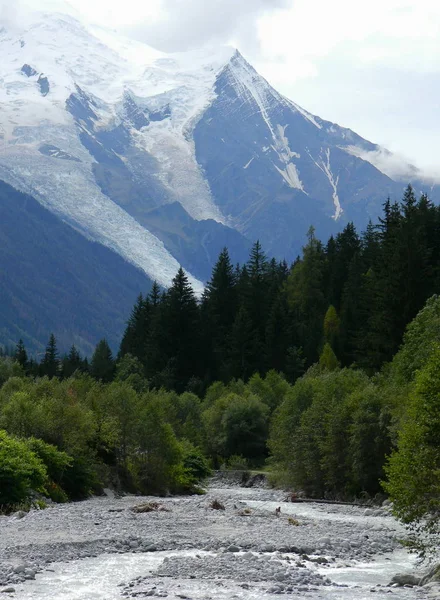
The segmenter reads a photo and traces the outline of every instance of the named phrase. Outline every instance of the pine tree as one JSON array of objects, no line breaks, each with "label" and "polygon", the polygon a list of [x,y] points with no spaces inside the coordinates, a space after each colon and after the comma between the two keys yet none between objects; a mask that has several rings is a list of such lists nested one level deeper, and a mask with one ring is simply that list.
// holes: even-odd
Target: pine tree
[{"label": "pine tree", "polygon": [[290,322],[286,296],[284,290],[280,290],[274,301],[268,317],[266,328],[265,337],[266,370],[274,369],[280,372],[284,372],[286,367],[286,361],[287,353],[291,340]]},{"label": "pine tree", "polygon": [[267,258],[262,249],[260,242],[258,240],[252,247],[246,267],[246,272],[248,276],[247,286],[243,290],[244,292],[241,304],[245,309],[251,321],[253,334],[253,343],[252,341],[253,354],[250,358],[252,371],[263,373],[265,369],[265,363],[264,344],[267,321],[270,309],[271,293],[271,275]]},{"label": "pine tree", "polygon": [[285,372],[287,380],[292,384],[294,384],[296,380],[304,374],[305,370],[305,363],[306,361],[302,349],[295,346],[290,346],[287,351],[286,357],[286,361]]},{"label": "pine tree", "polygon": [[42,376],[47,376],[51,379],[59,374],[60,361],[59,363],[58,353],[55,336],[51,333],[48,344],[46,348],[45,354],[40,366],[40,372]]},{"label": "pine tree", "polygon": [[212,379],[229,379],[229,374],[227,368],[229,357],[229,337],[237,309],[237,296],[236,279],[227,249],[225,247],[220,254],[216,264],[213,269],[212,276],[205,289],[202,304],[204,346],[207,350],[204,362],[205,369],[209,371]]},{"label": "pine tree", "polygon": [[321,243],[316,239],[313,226],[308,231],[308,243],[303,249],[303,258],[295,263],[286,282],[287,300],[292,313],[295,337],[298,341],[297,345],[303,348],[308,366],[318,359],[318,350],[322,340],[322,324],[326,309],[326,301],[324,291],[324,281],[325,255]]},{"label": "pine tree", "polygon": [[180,268],[172,283],[164,301],[162,325],[163,329],[162,337],[164,344],[164,352],[167,359],[167,365],[172,359],[175,375],[175,389],[179,392],[185,391],[188,382],[192,376],[198,376],[200,372],[201,353],[200,344],[200,330],[199,309],[194,292],[183,269]]},{"label": "pine tree", "polygon": [[16,347],[16,350],[14,356],[15,360],[25,369],[27,368],[28,362],[28,358],[26,350],[22,339],[20,339]]},{"label": "pine tree", "polygon": [[143,298],[142,294],[140,294],[133,308],[125,331],[121,342],[119,354],[120,358],[128,353],[142,361],[144,359],[145,347],[145,331],[148,326],[149,308],[149,302]]},{"label": "pine tree", "polygon": [[97,380],[107,383],[112,381],[115,373],[115,361],[114,363],[112,352],[106,340],[104,338],[98,342],[91,360],[90,371],[91,375]]},{"label": "pine tree", "polygon": [[76,345],[72,345],[68,355],[63,359],[62,372],[63,378],[68,378],[72,376],[76,371],[81,371],[83,366],[83,362],[79,353],[75,346]]},{"label": "pine tree", "polygon": [[164,348],[164,334],[165,328],[162,323],[163,316],[163,307],[165,306],[166,296],[161,290],[155,281],[147,298],[147,302],[149,307],[148,322],[148,328],[145,320],[144,327],[141,338],[144,351],[144,355],[142,361],[147,378],[153,379],[155,375],[164,368],[167,360]]},{"label": "pine tree", "polygon": [[231,337],[231,371],[234,377],[247,381],[251,375],[255,372],[253,363],[255,354],[255,337],[252,322],[246,309],[243,305],[239,310],[237,314],[233,325]]},{"label": "pine tree", "polygon": [[326,250],[328,275],[327,276],[327,298],[329,304],[334,306],[339,312],[342,298],[343,289],[348,276],[348,272],[350,264],[353,258],[360,250],[361,243],[353,224],[349,222],[342,232],[338,234],[331,244],[329,240]]}]

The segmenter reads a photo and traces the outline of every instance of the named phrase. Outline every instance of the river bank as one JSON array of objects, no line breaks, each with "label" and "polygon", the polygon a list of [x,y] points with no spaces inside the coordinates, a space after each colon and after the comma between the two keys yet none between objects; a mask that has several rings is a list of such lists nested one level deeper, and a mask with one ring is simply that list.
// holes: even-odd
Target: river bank
[{"label": "river bank", "polygon": [[[298,597],[360,600],[374,594],[375,598],[393,597],[407,599],[440,597],[438,586],[418,587],[387,586],[397,572],[410,572],[415,566],[414,557],[408,555],[399,542],[405,535],[404,529],[384,509],[284,502],[285,493],[262,488],[214,487],[215,481],[204,496],[157,499],[133,496],[93,498],[84,502],[52,506],[44,511],[32,511],[22,518],[0,517],[0,590],[10,589],[5,595],[20,599],[111,599],[156,597],[205,599],[277,597],[281,594],[293,594]],[[159,510],[136,513],[132,508],[150,501],[159,502]],[[225,510],[215,510],[210,506],[215,499],[222,504]]]}]

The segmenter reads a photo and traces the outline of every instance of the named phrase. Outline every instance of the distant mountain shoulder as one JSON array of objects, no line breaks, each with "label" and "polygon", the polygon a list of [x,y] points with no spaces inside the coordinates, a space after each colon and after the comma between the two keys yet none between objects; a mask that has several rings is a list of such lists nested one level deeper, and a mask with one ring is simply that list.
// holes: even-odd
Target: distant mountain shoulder
[{"label": "distant mountain shoulder", "polygon": [[87,239],[40,205],[34,198],[16,191],[10,186],[0,181],[0,299],[0,339],[3,344],[15,344],[21,337],[30,351],[42,351],[52,330],[56,335],[60,349],[67,350],[73,341],[82,352],[89,354],[103,334],[107,335],[113,348],[117,347],[130,310],[138,294],[148,292],[152,282],[140,271],[126,262],[114,252]]}]

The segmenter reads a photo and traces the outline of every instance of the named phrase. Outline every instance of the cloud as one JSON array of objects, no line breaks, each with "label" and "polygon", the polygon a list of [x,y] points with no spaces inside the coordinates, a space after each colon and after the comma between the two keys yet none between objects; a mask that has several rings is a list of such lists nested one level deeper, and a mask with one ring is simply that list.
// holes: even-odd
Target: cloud
[{"label": "cloud", "polygon": [[253,53],[259,48],[259,40],[257,23],[261,16],[291,6],[291,0],[210,0],[208,4],[205,0],[163,0],[160,6],[160,13],[158,18],[154,20],[149,19],[127,28],[127,33],[148,44],[164,51],[184,51],[189,49],[206,45],[227,44],[234,41],[238,43],[243,50]]},{"label": "cloud", "polygon": [[18,3],[12,3],[7,0],[0,0],[0,28],[5,27],[10,30],[16,30],[19,23],[19,8]]},{"label": "cloud", "polygon": [[0,0],[0,28],[4,27],[17,33],[26,30],[31,23],[35,13],[49,12],[47,13],[58,12],[71,15],[75,17],[79,17],[79,13],[68,0]]},{"label": "cloud", "polygon": [[379,148],[373,151],[367,151],[355,146],[349,146],[343,149],[347,152],[364,160],[370,163],[383,173],[395,180],[402,181],[406,183],[410,181],[419,180],[429,185],[440,184],[440,171],[434,167],[419,168],[407,157],[399,153],[393,153],[383,148]]}]

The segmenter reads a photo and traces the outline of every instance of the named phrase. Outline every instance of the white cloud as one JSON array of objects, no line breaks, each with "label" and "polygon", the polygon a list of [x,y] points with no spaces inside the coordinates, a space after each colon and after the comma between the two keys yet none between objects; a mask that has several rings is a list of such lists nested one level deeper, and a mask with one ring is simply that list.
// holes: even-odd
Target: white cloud
[{"label": "white cloud", "polygon": [[400,180],[406,183],[409,181],[416,179],[423,181],[428,184],[440,184],[440,174],[439,170],[432,167],[426,167],[420,168],[413,164],[408,157],[398,153],[392,153],[385,149],[381,148],[375,151],[367,151],[355,146],[343,148],[349,153],[371,163],[373,165],[383,173],[393,179]]},{"label": "white cloud", "polygon": [[169,51],[180,51],[209,44],[225,44],[236,38],[240,43],[241,47],[250,51],[255,51],[258,45],[257,19],[263,15],[275,12],[290,5],[292,0],[209,0],[209,4],[204,0],[161,0],[157,19],[153,21],[147,19],[138,21],[127,28],[130,33],[139,39],[162,50]]}]

